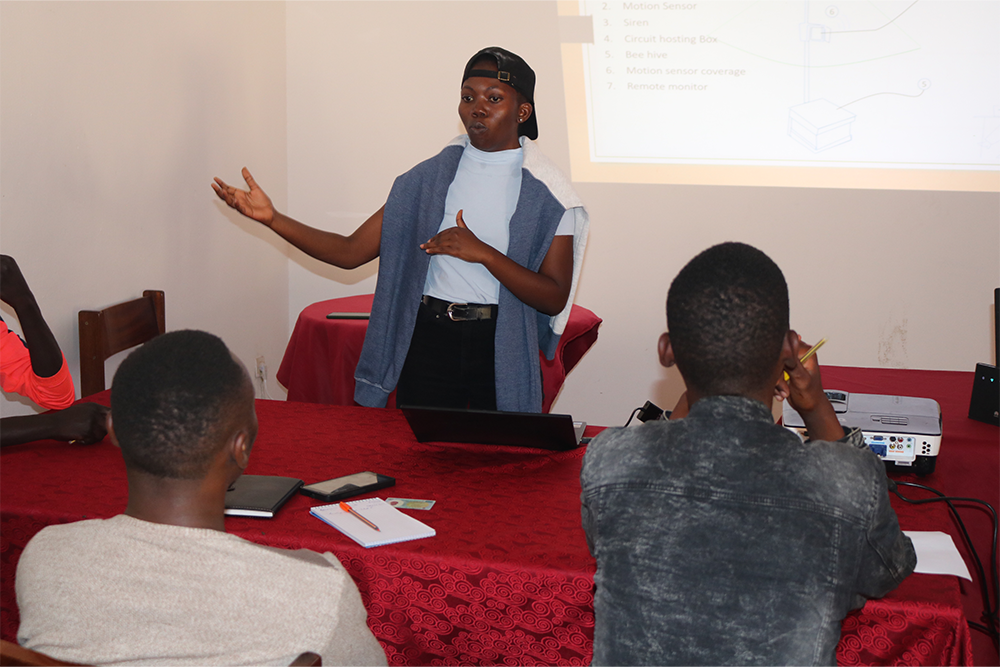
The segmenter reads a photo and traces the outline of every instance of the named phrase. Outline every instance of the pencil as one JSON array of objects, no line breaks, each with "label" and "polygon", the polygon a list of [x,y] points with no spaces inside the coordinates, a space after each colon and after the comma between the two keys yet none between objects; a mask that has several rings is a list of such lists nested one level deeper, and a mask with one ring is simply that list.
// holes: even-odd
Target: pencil
[{"label": "pencil", "polygon": [[[800,359],[800,363],[805,361],[815,354],[821,346],[827,342],[827,338],[823,338],[809,349]],[[784,372],[784,378],[786,382],[790,379],[789,373]]]},{"label": "pencil", "polygon": [[342,510],[351,514],[359,519],[367,525],[373,529],[380,532],[380,528],[371,521],[363,516],[346,503],[344,502],[340,502],[339,505]]}]

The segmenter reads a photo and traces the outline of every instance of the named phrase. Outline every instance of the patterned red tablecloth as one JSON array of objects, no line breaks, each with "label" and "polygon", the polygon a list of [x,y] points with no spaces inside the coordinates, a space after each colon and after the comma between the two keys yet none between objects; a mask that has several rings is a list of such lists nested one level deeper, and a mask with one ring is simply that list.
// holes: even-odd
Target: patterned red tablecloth
[{"label": "patterned red tablecloth", "polygon": [[[973,372],[823,366],[822,373],[824,387],[854,392],[931,398],[939,403],[943,417],[942,444],[934,472],[924,477],[908,474],[891,474],[892,479],[920,483],[952,496],[979,498],[998,508],[1000,503],[1000,428],[970,419],[968,413],[974,376]],[[949,518],[942,529],[950,533],[969,566],[975,582],[961,581],[960,592],[967,618],[982,622],[983,603],[980,593],[978,575],[972,566],[969,551],[960,534],[957,525]],[[990,515],[980,506],[958,503],[973,543],[981,558],[986,559],[991,554],[993,532]],[[975,653],[973,665],[999,665],[1000,661],[996,648],[984,633],[974,631],[971,644]],[[914,498],[930,498],[931,493],[901,486],[902,494]],[[899,507],[902,503],[893,503],[902,519],[914,506]],[[918,517],[923,510],[932,506],[941,509],[941,502],[916,509]]]},{"label": "patterned red tablecloth", "polygon": [[[288,400],[338,405],[354,405],[355,371],[367,330],[368,320],[340,319],[327,319],[330,312],[370,312],[373,294],[365,294],[317,302],[303,309],[297,320],[276,376],[277,380],[288,390]],[[574,304],[565,330],[560,339],[555,356],[551,361],[540,355],[543,383],[543,413],[549,411],[569,372],[596,341],[602,320],[589,310]],[[388,406],[395,407],[395,391],[390,395]]]},{"label": "patterned red tablecloth", "polygon": [[[374,495],[437,500],[432,510],[409,512],[437,530],[437,537],[366,550],[307,513],[315,501],[297,494],[272,520],[227,517],[227,531],[265,545],[335,552],[356,580],[369,613],[369,624],[393,664],[588,664],[593,636],[593,564],[580,526],[579,473],[583,450],[558,453],[490,446],[417,444],[399,411],[258,400],[260,430],[247,473],[298,476],[310,483],[367,469],[396,477],[397,485]],[[0,637],[14,641],[18,622],[13,583],[17,559],[28,540],[45,525],[116,515],[125,508],[127,491],[122,460],[116,448],[107,441],[86,448],[45,441],[0,450],[0,565],[2,569]],[[916,574],[885,599],[870,602],[846,619],[837,657],[842,664],[970,664],[972,651],[955,577]],[[940,507],[896,506],[904,529],[941,530],[948,519]],[[107,391],[92,398],[107,403]]]}]

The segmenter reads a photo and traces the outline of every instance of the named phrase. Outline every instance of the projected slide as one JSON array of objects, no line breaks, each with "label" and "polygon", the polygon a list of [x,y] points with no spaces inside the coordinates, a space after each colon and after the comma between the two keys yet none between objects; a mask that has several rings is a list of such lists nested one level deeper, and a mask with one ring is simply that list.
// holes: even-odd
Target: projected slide
[{"label": "projected slide", "polygon": [[[600,177],[601,165],[678,165],[731,168],[736,167],[814,170],[812,176],[798,174],[796,184],[871,187],[872,170],[895,174],[883,187],[928,187],[928,178],[947,184],[944,189],[997,189],[1000,175],[1000,2],[949,0],[864,1],[860,0],[804,0],[664,2],[599,1],[578,3],[580,15],[592,21],[592,42],[564,47],[564,60],[573,60],[575,50],[582,61],[579,67],[567,62],[568,91],[572,75],[581,73],[587,118],[570,126],[587,134],[574,138],[574,165],[582,165],[585,144],[591,180],[629,180],[616,176]],[[735,182],[784,184],[766,173],[737,178]],[[898,172],[935,172],[907,175]]]}]

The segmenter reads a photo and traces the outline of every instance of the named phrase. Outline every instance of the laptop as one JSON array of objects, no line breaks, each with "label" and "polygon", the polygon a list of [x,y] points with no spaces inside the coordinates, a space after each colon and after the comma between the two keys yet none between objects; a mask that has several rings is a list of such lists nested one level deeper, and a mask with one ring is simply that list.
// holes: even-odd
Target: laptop
[{"label": "laptop", "polygon": [[556,451],[564,451],[576,448],[581,444],[586,423],[573,421],[571,415],[559,414],[528,413],[444,408],[399,406],[419,442],[450,442],[528,447]]}]

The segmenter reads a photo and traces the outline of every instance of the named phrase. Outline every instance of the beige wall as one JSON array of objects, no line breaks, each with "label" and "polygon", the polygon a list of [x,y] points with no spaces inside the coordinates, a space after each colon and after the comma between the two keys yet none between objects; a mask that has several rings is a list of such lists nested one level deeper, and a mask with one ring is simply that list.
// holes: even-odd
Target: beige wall
[{"label": "beige wall", "polygon": [[[282,244],[221,208],[209,186],[213,174],[233,178],[243,163],[266,164],[276,178],[271,193],[282,204],[286,199],[285,10],[284,3],[64,2],[2,2],[0,12],[0,249],[18,260],[78,380],[77,310],[104,306],[141,295],[143,289],[165,289],[167,329],[200,328],[219,334],[248,366],[262,353],[275,371],[287,338],[287,263]],[[3,415],[30,411],[24,401],[3,400]],[[108,363],[109,381],[120,357]],[[3,318],[12,323],[13,313],[4,305]]]},{"label": "beige wall", "polygon": [[[76,309],[126,299],[151,286],[167,289],[168,327],[195,326],[219,332],[249,364],[263,351],[273,373],[300,308],[320,299],[372,291],[376,264],[349,273],[321,265],[218,207],[207,187],[212,174],[234,181],[245,164],[285,212],[319,227],[348,233],[382,204],[395,176],[434,153],[461,130],[456,111],[461,67],[476,49],[497,43],[523,55],[538,73],[539,145],[568,171],[568,144],[555,2],[335,2],[267,3],[2,3],[2,115],[1,248],[18,256],[76,370]],[[1000,284],[1000,197],[995,194],[599,184],[576,184],[591,212],[592,230],[577,301],[605,319],[599,342],[570,376],[555,409],[595,423],[619,424],[647,398],[668,407],[682,390],[678,376],[656,364],[655,341],[664,328],[663,303],[669,280],[695,253],[721,240],[743,240],[764,249],[781,265],[791,286],[793,323],[807,338],[830,337],[820,359],[830,364],[972,370],[977,361],[992,361],[992,289]],[[97,261],[78,259],[80,249],[98,257]]]}]

